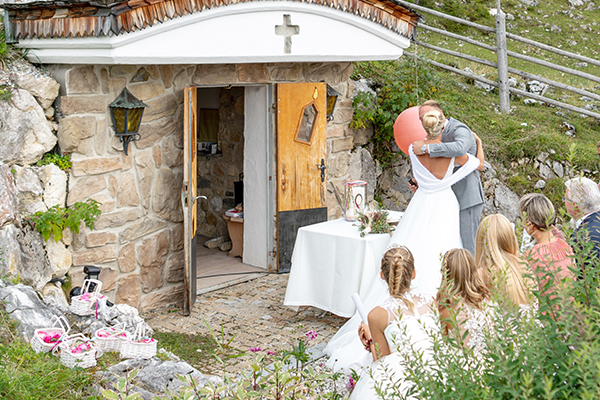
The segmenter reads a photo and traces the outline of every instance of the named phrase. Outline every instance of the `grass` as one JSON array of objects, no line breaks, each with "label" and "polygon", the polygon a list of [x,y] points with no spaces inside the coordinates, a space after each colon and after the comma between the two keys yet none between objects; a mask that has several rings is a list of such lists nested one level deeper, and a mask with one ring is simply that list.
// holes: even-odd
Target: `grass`
[{"label": "grass", "polygon": [[91,372],[77,368],[71,369],[62,366],[58,358],[48,354],[36,354],[29,345],[16,333],[15,324],[3,309],[0,313],[0,398],[10,400],[42,400],[86,399],[93,400],[102,398],[92,394],[92,386],[95,380]]}]

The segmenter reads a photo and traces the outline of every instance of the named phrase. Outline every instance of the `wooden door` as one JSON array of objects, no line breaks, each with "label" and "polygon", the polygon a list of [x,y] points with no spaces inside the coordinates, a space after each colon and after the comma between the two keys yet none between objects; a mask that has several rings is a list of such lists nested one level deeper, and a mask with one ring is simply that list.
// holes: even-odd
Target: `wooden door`
[{"label": "wooden door", "polygon": [[277,220],[278,272],[288,272],[291,267],[291,257],[298,229],[303,226],[327,220],[327,210],[325,206],[326,168],[326,83],[289,83],[277,85]]},{"label": "wooden door", "polygon": [[184,315],[189,315],[196,298],[196,282],[197,278],[196,269],[196,243],[197,213],[196,205],[197,203],[197,136],[196,132],[197,122],[197,91],[196,87],[189,87],[184,90],[184,176],[182,190],[182,199],[184,214],[184,249],[185,255],[184,278],[184,298],[183,311]]}]

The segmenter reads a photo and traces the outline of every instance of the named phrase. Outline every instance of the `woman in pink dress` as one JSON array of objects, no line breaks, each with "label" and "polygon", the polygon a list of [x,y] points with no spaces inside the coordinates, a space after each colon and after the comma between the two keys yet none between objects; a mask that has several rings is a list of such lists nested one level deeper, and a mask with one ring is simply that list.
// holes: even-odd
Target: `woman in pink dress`
[{"label": "woman in pink dress", "polygon": [[538,279],[541,295],[553,292],[555,287],[566,278],[574,278],[571,269],[574,265],[572,248],[566,242],[561,232],[552,225],[555,218],[555,210],[551,201],[544,194],[532,193],[521,197],[519,204],[519,214],[522,215],[525,229],[535,240],[536,244],[524,254],[524,259],[529,262],[531,269]]}]

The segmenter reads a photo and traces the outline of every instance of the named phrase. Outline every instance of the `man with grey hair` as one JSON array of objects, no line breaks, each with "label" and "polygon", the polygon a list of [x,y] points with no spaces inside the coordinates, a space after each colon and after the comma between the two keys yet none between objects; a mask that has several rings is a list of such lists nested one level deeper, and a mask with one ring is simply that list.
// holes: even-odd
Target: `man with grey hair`
[{"label": "man with grey hair", "polygon": [[564,198],[563,198],[567,212],[573,219],[575,223],[575,227],[574,240],[576,245],[581,248],[588,242],[592,244],[591,250],[584,262],[585,266],[593,266],[597,265],[600,258],[600,190],[597,184],[593,180],[583,177],[576,177],[565,182],[566,189]]}]

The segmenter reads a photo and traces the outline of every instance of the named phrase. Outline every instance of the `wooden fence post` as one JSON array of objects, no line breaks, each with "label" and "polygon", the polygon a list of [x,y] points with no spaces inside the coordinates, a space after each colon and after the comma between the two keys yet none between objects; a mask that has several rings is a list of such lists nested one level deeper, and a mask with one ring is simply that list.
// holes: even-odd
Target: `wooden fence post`
[{"label": "wooden fence post", "polygon": [[507,43],[506,32],[506,14],[500,9],[500,0],[497,0],[497,13],[495,19],[496,23],[497,61],[499,92],[500,113],[510,113],[510,103],[508,79]]}]

